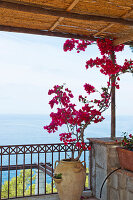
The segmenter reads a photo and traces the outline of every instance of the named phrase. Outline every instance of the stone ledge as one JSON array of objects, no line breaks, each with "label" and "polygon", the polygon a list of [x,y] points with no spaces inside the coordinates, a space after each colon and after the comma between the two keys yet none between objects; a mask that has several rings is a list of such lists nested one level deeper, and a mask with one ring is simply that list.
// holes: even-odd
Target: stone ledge
[{"label": "stone ledge", "polygon": [[106,145],[118,145],[121,143],[120,139],[121,141],[121,137],[115,138],[119,141],[117,143],[116,140],[112,140],[112,139],[108,137],[103,137],[105,138],[88,138],[86,139],[93,143],[96,143]]}]

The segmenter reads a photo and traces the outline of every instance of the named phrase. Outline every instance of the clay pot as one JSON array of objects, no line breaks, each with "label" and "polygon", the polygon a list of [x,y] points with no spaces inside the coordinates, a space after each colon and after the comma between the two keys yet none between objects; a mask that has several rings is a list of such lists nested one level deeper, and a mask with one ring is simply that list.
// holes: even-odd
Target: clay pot
[{"label": "clay pot", "polygon": [[[57,189],[59,196],[60,200],[80,200],[80,198],[84,188],[86,176],[86,165],[82,166],[84,165],[82,164],[84,161],[83,162],[77,161],[72,161],[69,159],[64,159],[66,160],[56,161],[55,164],[55,169],[54,173],[57,174],[62,174],[62,178],[59,183],[56,179],[54,179],[55,183],[55,185]],[[58,163],[57,168],[56,165],[57,161]]]},{"label": "clay pot", "polygon": [[133,171],[133,151],[130,151],[126,149],[119,147],[115,148],[117,149],[119,159],[120,165],[122,169],[126,169],[132,171]]}]

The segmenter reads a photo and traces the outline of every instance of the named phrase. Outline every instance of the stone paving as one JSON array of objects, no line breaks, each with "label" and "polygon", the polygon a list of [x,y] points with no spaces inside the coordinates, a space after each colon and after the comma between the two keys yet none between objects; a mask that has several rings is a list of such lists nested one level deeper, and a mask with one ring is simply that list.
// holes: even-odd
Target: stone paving
[{"label": "stone paving", "polygon": [[[59,200],[59,199],[58,195],[43,195],[39,197],[30,197],[22,198],[20,199],[23,200]],[[88,197],[90,198],[84,197],[86,198],[82,198],[82,200],[99,200],[93,197]],[[19,199],[15,198],[17,199],[14,200],[21,200]]]},{"label": "stone paving", "polygon": [[[47,195],[35,196],[29,197],[21,198],[21,200],[59,200],[59,198],[58,194],[49,194],[51,195]],[[83,191],[82,195],[81,200],[99,200],[93,197],[92,196],[92,192],[89,190],[85,190],[87,191]],[[14,200],[20,200],[20,198],[14,198],[16,199],[11,199]]]}]

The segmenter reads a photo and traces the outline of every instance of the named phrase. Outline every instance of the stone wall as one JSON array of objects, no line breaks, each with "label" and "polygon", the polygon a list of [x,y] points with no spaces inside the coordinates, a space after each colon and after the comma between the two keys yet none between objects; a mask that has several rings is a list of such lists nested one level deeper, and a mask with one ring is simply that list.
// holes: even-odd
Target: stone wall
[{"label": "stone wall", "polygon": [[[120,145],[113,141],[108,138],[100,138],[96,139],[90,139],[91,143],[92,141],[92,161],[91,159],[92,165],[92,191],[93,195],[100,199],[100,190],[103,183],[103,182],[109,173],[116,169],[120,167],[118,157],[116,150],[116,147]],[[108,178],[103,187],[102,193],[101,200],[133,200],[133,174],[131,171],[130,173],[125,170],[119,170],[115,172]]]},{"label": "stone wall", "polygon": [[109,198],[107,199],[112,200],[133,200],[133,173],[125,170],[119,170],[110,176],[109,189]]}]

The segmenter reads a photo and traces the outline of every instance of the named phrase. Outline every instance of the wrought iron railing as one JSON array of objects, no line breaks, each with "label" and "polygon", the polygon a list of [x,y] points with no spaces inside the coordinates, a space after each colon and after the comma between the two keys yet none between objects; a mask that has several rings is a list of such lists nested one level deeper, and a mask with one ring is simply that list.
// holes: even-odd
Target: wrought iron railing
[{"label": "wrought iron railing", "polygon": [[[66,158],[68,158],[71,153],[72,155],[73,144],[68,144],[66,147],[62,142],[57,144],[42,144],[24,145],[20,145],[0,146],[0,171],[1,169],[0,176],[0,199],[7,199],[21,197],[31,196],[38,195],[36,196],[47,194],[51,194],[56,193],[56,191],[52,177],[54,173],[54,164],[56,160],[60,160]],[[80,161],[86,161],[87,169],[87,179],[85,189],[91,189],[91,179],[89,179],[88,172],[91,173],[91,163],[89,158],[91,155],[88,150],[84,150],[81,157]],[[75,149],[75,154],[79,155],[78,154],[78,149]]]}]

